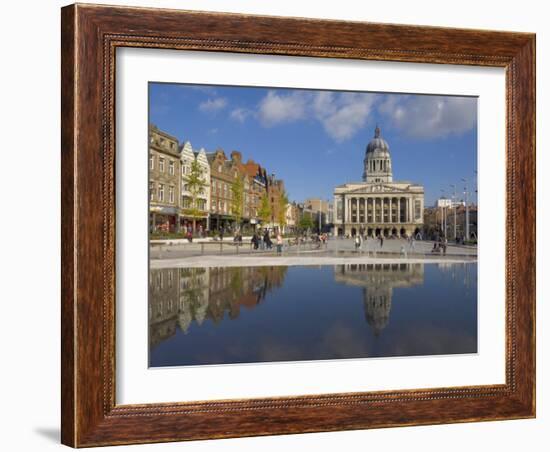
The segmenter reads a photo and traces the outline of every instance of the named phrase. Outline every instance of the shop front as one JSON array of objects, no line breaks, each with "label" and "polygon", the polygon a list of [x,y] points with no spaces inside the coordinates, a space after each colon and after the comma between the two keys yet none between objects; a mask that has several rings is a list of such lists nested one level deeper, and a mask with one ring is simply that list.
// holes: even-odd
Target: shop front
[{"label": "shop front", "polygon": [[194,218],[187,216],[180,216],[180,231],[185,233],[190,232],[196,237],[205,237],[209,230],[209,223],[207,215],[203,217]]},{"label": "shop front", "polygon": [[150,233],[171,233],[178,232],[178,213],[176,209],[172,207],[152,206],[151,205],[149,219],[149,229]]},{"label": "shop front", "polygon": [[218,232],[222,230],[226,233],[229,233],[233,231],[235,222],[234,217],[227,215],[223,215],[215,214],[210,217],[210,230]]}]

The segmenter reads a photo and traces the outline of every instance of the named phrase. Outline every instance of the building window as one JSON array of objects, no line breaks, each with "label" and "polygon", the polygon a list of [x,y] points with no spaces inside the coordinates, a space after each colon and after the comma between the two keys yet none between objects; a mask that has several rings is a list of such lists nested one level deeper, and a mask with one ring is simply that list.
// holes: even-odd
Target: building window
[{"label": "building window", "polygon": [[170,161],[169,164],[169,173],[170,175],[174,175],[175,173],[175,166],[174,161]]},{"label": "building window", "polygon": [[163,158],[159,158],[159,170],[160,172],[164,172],[164,167],[165,159]]},{"label": "building window", "polygon": [[171,186],[169,188],[169,202],[173,204],[174,202],[174,188],[175,187]]},{"label": "building window", "polygon": [[163,200],[164,202],[164,184],[159,184],[158,191],[158,200],[162,202]]},{"label": "building window", "polygon": [[153,201],[154,199],[154,182],[149,182],[149,195],[150,201]]},{"label": "building window", "polygon": [[150,169],[153,170],[154,168],[154,156],[152,155],[150,155],[149,159]]},{"label": "building window", "polygon": [[222,164],[218,165],[218,172],[221,173],[222,171],[222,165],[220,165]]}]

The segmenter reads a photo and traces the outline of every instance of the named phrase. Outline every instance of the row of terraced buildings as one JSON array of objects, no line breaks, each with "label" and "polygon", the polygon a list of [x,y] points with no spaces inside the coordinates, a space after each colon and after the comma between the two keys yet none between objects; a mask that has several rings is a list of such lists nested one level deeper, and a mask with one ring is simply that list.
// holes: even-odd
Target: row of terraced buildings
[{"label": "row of terraced buildings", "polygon": [[[283,180],[277,179],[258,163],[250,159],[244,162],[240,152],[232,151],[228,157],[222,148],[209,153],[203,148],[195,150],[189,141],[180,144],[177,138],[159,129],[151,124],[149,130],[149,229],[151,233],[190,232],[201,236],[209,231],[235,231],[237,227],[252,230],[259,227],[278,228],[281,209],[290,212],[294,211],[281,203],[285,188]],[[193,195],[189,186],[193,165],[199,164],[202,182],[200,191]],[[233,211],[235,206],[233,186],[240,179],[242,183],[242,206],[238,215]],[[262,198],[266,198],[269,205],[270,218],[262,221],[259,216]],[[286,217],[285,224],[293,223],[295,219]]]}]

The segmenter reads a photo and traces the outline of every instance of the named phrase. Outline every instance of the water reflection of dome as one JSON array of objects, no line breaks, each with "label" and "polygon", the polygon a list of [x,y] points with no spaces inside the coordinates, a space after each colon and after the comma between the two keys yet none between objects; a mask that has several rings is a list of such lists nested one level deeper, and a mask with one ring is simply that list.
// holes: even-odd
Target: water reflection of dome
[{"label": "water reflection of dome", "polygon": [[389,322],[394,288],[410,287],[424,283],[424,264],[393,263],[395,264],[354,264],[338,265],[334,267],[334,276],[336,282],[363,288],[363,308],[366,321],[372,328],[375,335],[379,335]]},{"label": "water reflection of dome", "polygon": [[388,324],[390,315],[392,298],[392,288],[363,288],[363,301],[366,320],[373,329],[375,335],[378,336],[381,332]]}]

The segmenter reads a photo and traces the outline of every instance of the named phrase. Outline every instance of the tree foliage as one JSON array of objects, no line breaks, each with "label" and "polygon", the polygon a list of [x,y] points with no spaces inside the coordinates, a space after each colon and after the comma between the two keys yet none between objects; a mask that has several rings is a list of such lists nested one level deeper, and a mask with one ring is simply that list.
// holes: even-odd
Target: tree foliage
[{"label": "tree foliage", "polygon": [[303,230],[310,230],[314,228],[313,220],[310,213],[308,212],[304,212],[299,222],[299,227]]},{"label": "tree foliage", "polygon": [[258,216],[262,222],[263,223],[267,223],[270,221],[272,212],[267,193],[264,193],[264,194],[261,199],[260,203],[260,207],[258,211]]},{"label": "tree foliage", "polygon": [[186,213],[193,218],[193,228],[195,228],[195,220],[205,214],[199,209],[198,202],[198,198],[206,185],[203,175],[202,169],[199,163],[195,159],[191,164],[191,170],[186,182],[187,189],[191,195],[191,200],[190,207],[186,209]]},{"label": "tree foliage", "polygon": [[277,216],[277,220],[280,227],[282,228],[287,225],[286,224],[286,213],[289,202],[287,193],[284,190],[280,192],[279,199]]},{"label": "tree foliage", "polygon": [[238,177],[233,183],[231,187],[232,196],[231,205],[231,209],[232,215],[238,227],[241,222],[243,217],[244,203],[244,178]]}]

